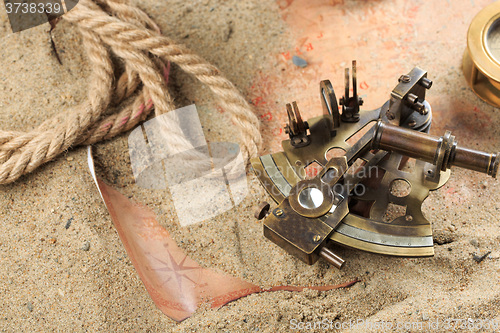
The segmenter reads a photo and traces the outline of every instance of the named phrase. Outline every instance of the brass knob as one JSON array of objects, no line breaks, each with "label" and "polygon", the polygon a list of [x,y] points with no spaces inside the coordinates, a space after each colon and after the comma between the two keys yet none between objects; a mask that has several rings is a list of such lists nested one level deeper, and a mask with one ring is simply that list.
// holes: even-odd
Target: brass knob
[{"label": "brass knob", "polygon": [[264,218],[268,215],[270,209],[270,205],[269,203],[264,201],[260,203],[255,211],[254,215],[256,219],[260,220]]}]

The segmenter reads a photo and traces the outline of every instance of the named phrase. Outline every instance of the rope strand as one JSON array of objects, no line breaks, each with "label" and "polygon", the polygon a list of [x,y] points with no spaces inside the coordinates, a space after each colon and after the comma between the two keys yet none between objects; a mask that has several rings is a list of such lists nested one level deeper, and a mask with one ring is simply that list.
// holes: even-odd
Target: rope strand
[{"label": "rope strand", "polygon": [[[32,132],[8,131],[0,131],[0,185],[13,182],[23,175],[33,171],[42,164],[51,161],[67,149],[84,144],[90,144],[109,139],[136,126],[147,118],[154,108],[156,116],[175,109],[174,101],[167,88],[164,75],[166,63],[175,63],[184,71],[208,86],[218,99],[220,106],[226,110],[234,124],[240,128],[242,151],[245,159],[257,155],[261,142],[258,120],[245,99],[233,84],[222,75],[218,69],[185,47],[162,35],[156,23],[138,8],[119,0],[81,0],[77,6],[62,17],[77,26],[83,38],[83,44],[93,70],[91,74],[87,98],[83,103],[72,109],[45,121]],[[123,60],[124,72],[116,81],[110,52]],[[183,140],[176,131],[171,131],[173,141],[182,144]],[[107,108],[118,105],[116,114],[106,115]],[[128,98],[133,98],[133,102],[120,107]]]}]

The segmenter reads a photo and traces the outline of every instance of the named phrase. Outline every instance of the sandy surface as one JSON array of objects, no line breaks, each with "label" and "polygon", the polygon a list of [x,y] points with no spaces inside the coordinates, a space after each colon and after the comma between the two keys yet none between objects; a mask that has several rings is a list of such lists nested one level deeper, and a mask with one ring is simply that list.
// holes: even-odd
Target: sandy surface
[{"label": "sandy surface", "polygon": [[[338,323],[360,320],[391,323],[420,322],[425,325],[439,321],[439,331],[444,331],[444,322],[453,318],[500,322],[500,202],[499,181],[468,171],[454,169],[449,184],[430,196],[422,208],[443,244],[435,246],[436,256],[422,259],[393,258],[346,249],[337,250],[348,262],[340,272],[322,260],[310,267],[290,256],[262,236],[262,224],[253,218],[254,205],[269,199],[254,177],[249,175],[251,194],[234,210],[191,227],[179,227],[168,193],[145,191],[133,185],[126,134],[113,140],[96,145],[96,156],[101,174],[123,193],[153,209],[181,247],[202,266],[225,272],[262,286],[336,284],[358,278],[362,281],[350,289],[321,292],[280,292],[251,295],[217,310],[203,308],[180,325],[162,314],[149,297],[126,254],[88,172],[85,148],[75,149],[10,185],[0,187],[0,331],[172,331],[289,332],[292,322],[331,320]],[[331,79],[337,92],[342,86],[342,69],[354,58],[359,64],[360,89],[369,110],[385,102],[398,77],[417,65],[427,70],[434,84],[427,97],[434,110],[433,134],[442,135],[445,129],[451,129],[463,145],[497,152],[500,148],[500,111],[480,101],[468,88],[460,69],[469,20],[489,1],[404,1],[400,0],[360,1],[194,1],[134,1],[154,18],[165,34],[182,42],[218,66],[253,103],[262,123],[266,152],[279,151],[284,134],[279,131],[285,121],[284,103],[297,100],[305,119],[320,112],[318,84],[321,79]],[[63,21],[53,34],[63,65],[59,65],[50,48],[47,24],[16,34],[10,33],[4,11],[0,9],[0,108],[0,129],[29,130],[47,118],[83,100],[89,71],[76,29]],[[196,102],[208,141],[237,141],[237,133],[217,110],[208,90],[174,68],[171,87],[179,107]],[[293,65],[289,57],[298,54],[310,63],[304,70]],[[471,255],[493,252],[479,265]]]}]

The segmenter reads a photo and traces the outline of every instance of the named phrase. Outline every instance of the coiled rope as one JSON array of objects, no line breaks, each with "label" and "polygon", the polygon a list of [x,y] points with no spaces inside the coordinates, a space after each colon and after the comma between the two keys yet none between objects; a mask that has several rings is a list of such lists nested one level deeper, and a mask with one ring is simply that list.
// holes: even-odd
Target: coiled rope
[{"label": "coiled rope", "polygon": [[[83,38],[83,42],[92,70],[89,81],[87,98],[83,103],[44,122],[31,132],[9,131],[0,131],[0,184],[7,184],[13,182],[23,175],[32,172],[41,165],[54,159],[63,152],[79,145],[86,145],[109,139],[133,128],[146,119],[154,108],[156,117],[176,108],[172,97],[168,92],[164,74],[171,62],[209,87],[215,95],[220,106],[229,114],[232,121],[240,129],[243,158],[247,159],[256,155],[261,143],[258,119],[245,99],[233,84],[221,74],[218,69],[185,47],[162,35],[154,21],[138,8],[119,0],[80,0],[77,6],[62,17],[77,26]],[[111,53],[124,61],[124,73],[115,81]],[[110,115],[105,112],[112,106],[118,105],[135,93],[134,101],[124,106],[115,113]],[[180,136],[174,130],[171,136]]]}]

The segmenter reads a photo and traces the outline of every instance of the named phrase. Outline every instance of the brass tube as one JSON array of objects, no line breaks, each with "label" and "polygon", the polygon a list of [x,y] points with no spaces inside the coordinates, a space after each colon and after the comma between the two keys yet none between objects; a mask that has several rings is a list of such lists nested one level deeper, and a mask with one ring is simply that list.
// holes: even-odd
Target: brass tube
[{"label": "brass tube", "polygon": [[433,163],[436,152],[439,142],[439,138],[420,132],[399,127],[383,123],[379,123],[375,136],[375,137],[379,136],[379,141],[374,143],[374,148],[390,151],[394,151],[406,156],[407,156]]},{"label": "brass tube", "polygon": [[332,251],[325,246],[323,246],[320,250],[320,251],[319,255],[328,262],[334,266],[339,269],[342,268],[342,267],[345,262],[343,259],[338,256]]},{"label": "brass tube", "polygon": [[[435,164],[438,159],[440,151],[440,146],[444,139],[416,131],[385,123],[379,122],[377,126],[373,142],[373,148],[396,152],[404,155]],[[448,157],[444,162],[444,167],[449,169],[452,165],[464,168],[488,174],[495,178],[498,173],[500,157],[500,153],[496,154],[491,154],[475,150],[457,146],[453,137],[451,146],[441,148],[447,150],[444,154]]]},{"label": "brass tube", "polygon": [[[499,154],[489,154],[484,152],[457,146],[455,150],[455,157],[450,163],[455,166],[465,168],[472,170],[489,174],[494,172],[494,166],[495,162],[498,163]],[[495,177],[496,173],[491,176]],[[495,172],[498,173],[498,168]]]}]

